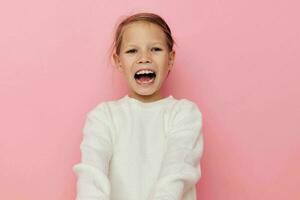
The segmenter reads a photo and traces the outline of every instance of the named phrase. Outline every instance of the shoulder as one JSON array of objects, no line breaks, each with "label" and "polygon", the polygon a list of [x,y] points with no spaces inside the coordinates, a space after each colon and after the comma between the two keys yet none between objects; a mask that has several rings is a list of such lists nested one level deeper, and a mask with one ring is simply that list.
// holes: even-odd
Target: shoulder
[{"label": "shoulder", "polygon": [[99,102],[91,107],[86,113],[86,117],[89,118],[94,118],[101,119],[99,118],[106,119],[109,113],[108,106],[108,101],[101,101],[103,102]]},{"label": "shoulder", "polygon": [[[89,110],[86,113],[84,125],[83,130],[83,134],[91,137],[96,136],[99,138],[104,138],[108,141],[112,141],[112,135],[111,137],[112,131],[112,122],[108,111],[107,102],[100,102],[95,105]],[[96,141],[97,140],[93,141],[96,142]]]},{"label": "shoulder", "polygon": [[97,103],[89,110],[87,111],[86,115],[89,116],[101,117],[104,118],[104,116],[106,120],[108,120],[112,118],[112,115],[114,115],[118,114],[120,110],[120,106],[122,102],[121,99],[116,99],[118,100],[104,100]]},{"label": "shoulder", "polygon": [[169,107],[167,116],[167,123],[169,127],[182,129],[194,127],[201,128],[202,124],[202,113],[198,105],[193,101],[186,98],[178,99],[175,98],[175,101],[173,101],[172,105]]},{"label": "shoulder", "polygon": [[172,108],[174,116],[175,115],[185,115],[187,116],[192,115],[197,116],[201,118],[202,118],[202,113],[198,105],[193,101],[186,98],[181,98],[183,99],[177,99],[173,105]]},{"label": "shoulder", "polygon": [[[185,99],[179,99],[175,101],[175,102],[170,109],[168,125],[171,129],[172,130],[183,130],[181,131],[190,130],[195,130],[197,134],[200,129],[201,129],[202,125],[202,113],[198,105],[194,102],[188,99],[184,98]],[[172,132],[171,130],[170,133]]]}]

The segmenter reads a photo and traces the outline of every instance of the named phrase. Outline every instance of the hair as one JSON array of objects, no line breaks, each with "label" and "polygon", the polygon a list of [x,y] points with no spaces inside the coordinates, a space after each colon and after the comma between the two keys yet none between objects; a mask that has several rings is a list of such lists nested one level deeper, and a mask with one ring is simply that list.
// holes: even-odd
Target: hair
[{"label": "hair", "polygon": [[135,22],[143,22],[150,23],[158,25],[165,34],[168,48],[169,52],[173,50],[173,46],[175,43],[170,28],[164,19],[160,16],[156,14],[147,12],[140,12],[127,17],[120,22],[117,27],[115,33],[113,40],[112,46],[112,50],[110,53],[110,57],[114,52],[118,55],[119,55],[122,42],[122,38],[124,31],[124,27],[129,24]]}]

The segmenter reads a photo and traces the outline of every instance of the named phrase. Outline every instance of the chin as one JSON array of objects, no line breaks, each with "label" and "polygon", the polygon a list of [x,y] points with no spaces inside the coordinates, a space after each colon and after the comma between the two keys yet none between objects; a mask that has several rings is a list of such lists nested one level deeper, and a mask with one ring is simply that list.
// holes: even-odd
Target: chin
[{"label": "chin", "polygon": [[142,89],[144,90],[138,89],[134,89],[133,91],[137,94],[143,96],[150,96],[154,94],[155,94],[156,90],[148,89]]}]

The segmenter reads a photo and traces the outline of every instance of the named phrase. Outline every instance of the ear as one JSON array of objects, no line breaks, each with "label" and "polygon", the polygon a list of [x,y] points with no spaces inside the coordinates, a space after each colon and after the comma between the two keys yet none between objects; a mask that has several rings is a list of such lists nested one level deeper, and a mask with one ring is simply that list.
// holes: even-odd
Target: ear
[{"label": "ear", "polygon": [[113,55],[113,59],[116,65],[117,69],[121,72],[123,72],[123,67],[122,67],[119,55],[117,55],[114,51]]},{"label": "ear", "polygon": [[169,51],[169,70],[171,70],[173,66],[175,59],[175,54],[176,54],[174,50],[173,49],[170,53]]}]

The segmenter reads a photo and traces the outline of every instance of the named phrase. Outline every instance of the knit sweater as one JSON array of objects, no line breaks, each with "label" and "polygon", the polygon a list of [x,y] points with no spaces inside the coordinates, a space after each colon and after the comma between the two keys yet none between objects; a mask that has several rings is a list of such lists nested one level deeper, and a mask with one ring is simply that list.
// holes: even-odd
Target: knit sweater
[{"label": "knit sweater", "polygon": [[76,200],[196,200],[196,184],[201,176],[200,160],[203,153],[202,115],[197,105],[189,99],[176,99],[171,95],[162,99],[151,102],[143,102],[125,94],[121,99],[100,102],[87,112],[83,129],[83,137],[80,145],[81,155],[81,160],[73,166],[73,170],[77,176],[76,191]]}]

